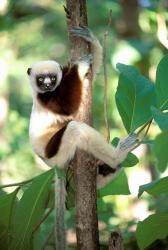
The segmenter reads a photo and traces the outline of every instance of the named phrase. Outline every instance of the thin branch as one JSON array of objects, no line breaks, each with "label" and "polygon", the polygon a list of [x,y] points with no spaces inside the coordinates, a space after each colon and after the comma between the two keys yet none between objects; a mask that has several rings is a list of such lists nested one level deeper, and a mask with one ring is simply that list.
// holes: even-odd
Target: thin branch
[{"label": "thin branch", "polygon": [[41,249],[41,250],[45,250],[45,249],[49,243],[49,242],[51,238],[54,233],[55,226],[54,224],[51,230],[47,236],[47,237]]},{"label": "thin branch", "polygon": [[39,220],[39,222],[36,226],[33,231],[33,234],[36,232],[41,225],[48,217],[53,210],[54,209],[54,205],[53,205],[44,216],[40,222]]},{"label": "thin branch", "polygon": [[109,29],[110,26],[112,21],[112,10],[110,10],[109,14],[109,18],[107,26],[107,30],[103,33],[103,63],[104,79],[104,115],[105,123],[107,134],[107,140],[109,143],[110,139],[110,130],[108,121],[107,106],[108,106],[107,103],[107,98],[108,84],[107,75],[106,58],[106,42]]}]

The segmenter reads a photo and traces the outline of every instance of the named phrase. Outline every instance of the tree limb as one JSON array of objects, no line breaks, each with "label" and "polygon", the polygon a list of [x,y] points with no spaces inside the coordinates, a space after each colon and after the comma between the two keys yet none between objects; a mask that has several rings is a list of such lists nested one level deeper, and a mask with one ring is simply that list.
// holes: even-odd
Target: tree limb
[{"label": "tree limb", "polygon": [[[99,250],[98,228],[97,211],[96,198],[96,174],[97,176],[96,162],[94,158],[86,153],[82,151],[78,151],[71,165],[72,165],[76,187],[76,222],[77,244],[77,250]],[[87,26],[87,21],[86,0],[66,0],[67,26],[68,26],[70,46],[71,52],[71,61],[74,61],[78,59],[84,54],[88,53],[89,47],[87,43],[80,38],[71,36],[70,29],[74,26],[82,25]],[[92,73],[88,77],[88,82],[86,91],[87,93],[83,99],[82,104],[76,117],[76,119],[84,122],[90,125],[92,124],[92,114],[91,110],[92,102]]]}]

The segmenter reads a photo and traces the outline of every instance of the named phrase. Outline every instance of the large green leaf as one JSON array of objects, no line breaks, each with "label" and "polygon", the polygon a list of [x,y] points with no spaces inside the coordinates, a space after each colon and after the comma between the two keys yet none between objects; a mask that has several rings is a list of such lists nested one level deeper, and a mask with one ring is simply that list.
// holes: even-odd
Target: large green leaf
[{"label": "large green leaf", "polygon": [[158,109],[154,107],[151,107],[152,112],[153,116],[153,117],[155,121],[159,126],[162,131],[168,131],[168,112],[163,112]]},{"label": "large green leaf", "polygon": [[121,172],[109,183],[104,187],[98,190],[98,197],[101,197],[109,195],[129,195],[130,193],[128,183],[127,177],[124,171],[122,169]]},{"label": "large green leaf", "polygon": [[115,96],[116,100],[117,107],[127,132],[132,132],[146,122],[150,120],[152,116],[150,109],[151,105],[155,105],[155,97],[154,84],[149,80],[143,76],[139,74],[139,73],[134,67],[122,64],[117,64],[117,67],[120,72],[119,81],[117,91]]},{"label": "large green leaf", "polygon": [[30,243],[31,245],[30,240],[34,226],[35,226],[42,216],[45,210],[46,201],[51,187],[51,183],[54,175],[54,169],[52,169],[42,174],[34,179],[29,187],[24,193],[16,209],[13,223],[12,234],[13,238],[11,242],[10,249],[15,250],[31,250]]},{"label": "large green leaf", "polygon": [[165,178],[162,178],[158,180],[154,181],[144,185],[141,185],[139,188],[139,192],[138,196],[141,196],[144,191],[145,191],[150,194],[153,195],[159,195],[164,193],[168,193],[168,177],[163,177]]},{"label": "large green leaf", "polygon": [[157,166],[160,172],[164,172],[166,170],[168,163],[168,132],[165,132],[161,133],[161,134],[157,136],[155,140],[152,148],[155,156],[156,156],[157,160]]},{"label": "large green leaf", "polygon": [[164,239],[168,234],[168,213],[163,213],[161,214],[155,214],[148,217],[148,218],[141,222],[139,222],[137,227],[136,234],[138,245],[140,249],[144,249],[148,246],[153,242],[158,239]]},{"label": "large green leaf", "polygon": [[157,103],[157,107],[161,109],[162,110],[168,109],[168,55],[167,55],[163,57],[163,58],[160,62],[157,68],[156,79],[156,91]]},{"label": "large green leaf", "polygon": [[4,194],[0,195],[0,249],[3,249],[4,245],[8,245],[10,233],[9,232],[10,228],[10,224],[13,210],[16,197],[16,195],[18,191],[18,189],[15,190],[15,191],[9,194]]}]

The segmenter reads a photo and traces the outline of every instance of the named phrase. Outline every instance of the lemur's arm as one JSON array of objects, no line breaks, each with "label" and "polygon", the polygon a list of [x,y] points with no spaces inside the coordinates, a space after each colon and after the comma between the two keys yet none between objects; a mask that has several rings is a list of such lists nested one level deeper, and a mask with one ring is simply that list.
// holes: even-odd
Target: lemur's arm
[{"label": "lemur's arm", "polygon": [[89,56],[90,57],[92,65],[93,78],[95,77],[97,72],[98,72],[100,67],[102,63],[102,59],[103,55],[102,47],[98,39],[97,38],[87,27],[83,26],[78,26],[80,27],[74,27],[71,29],[71,33],[73,36],[77,36],[82,38],[87,41],[90,45],[91,47],[91,51],[89,55],[84,55],[84,57],[81,57],[81,62],[82,60],[82,59],[86,58],[86,64],[89,60]]},{"label": "lemur's arm", "polygon": [[78,61],[72,63],[67,66],[63,67],[63,74],[61,82],[56,91],[57,102],[61,108],[61,111],[65,113],[66,115],[70,115],[76,112],[78,109],[80,105],[82,99],[82,95],[84,90],[84,80],[92,64],[93,78],[94,78],[99,69],[100,66],[102,62],[102,48],[98,40],[88,28],[84,27],[74,27],[71,31],[72,35],[81,37],[85,40],[90,43],[91,49],[90,54],[86,54],[81,56]]}]

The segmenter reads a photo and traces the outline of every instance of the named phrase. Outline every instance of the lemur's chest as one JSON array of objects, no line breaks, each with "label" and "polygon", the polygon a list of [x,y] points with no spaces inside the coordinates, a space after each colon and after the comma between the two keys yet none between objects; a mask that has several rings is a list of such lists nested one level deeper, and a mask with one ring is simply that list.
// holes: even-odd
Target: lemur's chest
[{"label": "lemur's chest", "polygon": [[48,143],[53,136],[55,134],[64,126],[70,118],[71,117],[65,117],[56,115],[46,110],[33,107],[30,120],[29,133],[30,141],[35,152],[37,154],[41,157],[45,158],[45,149]]}]

